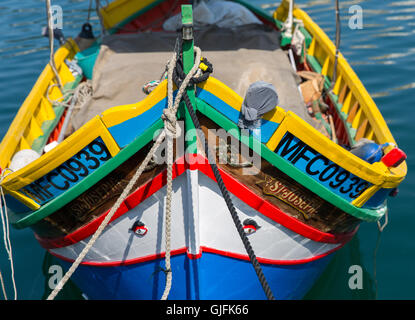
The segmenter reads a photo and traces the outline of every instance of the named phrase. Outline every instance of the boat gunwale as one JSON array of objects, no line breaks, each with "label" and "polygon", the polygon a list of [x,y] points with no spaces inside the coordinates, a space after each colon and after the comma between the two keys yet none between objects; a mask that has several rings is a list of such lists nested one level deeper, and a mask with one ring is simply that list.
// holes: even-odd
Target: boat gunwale
[{"label": "boat gunwale", "polygon": [[[381,144],[386,143],[391,143],[397,146],[397,144],[379,109],[357,75],[344,57],[340,51],[338,55],[337,76],[338,80],[341,76],[348,87],[352,92],[369,121],[370,126]],[[330,62],[334,61],[336,49],[333,43],[326,34],[311,18],[305,11],[295,6],[293,13],[294,17],[303,21],[304,27],[307,31],[316,41],[315,46],[321,46],[327,55]],[[380,163],[380,169],[391,171],[386,175],[400,182],[405,178],[407,171],[407,165],[405,160],[397,168],[388,168]],[[393,147],[387,147],[386,151],[390,151]]]}]

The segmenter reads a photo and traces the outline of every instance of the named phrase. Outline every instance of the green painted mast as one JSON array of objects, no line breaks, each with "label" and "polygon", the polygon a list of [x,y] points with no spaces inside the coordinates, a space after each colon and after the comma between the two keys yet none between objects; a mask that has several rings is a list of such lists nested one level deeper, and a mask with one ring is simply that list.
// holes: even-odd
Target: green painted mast
[{"label": "green painted mast", "polygon": [[[183,40],[182,44],[183,70],[185,74],[188,74],[193,67],[194,63],[194,48],[193,25],[193,18],[192,5],[182,5],[181,9],[182,13],[182,30]],[[195,128],[189,113],[185,105],[183,100],[180,107],[181,115],[184,115],[185,123],[185,127],[186,154],[197,154],[197,138]],[[193,86],[189,86],[186,90],[190,100],[195,110],[196,110],[196,106],[195,91]],[[189,131],[189,129],[192,134],[187,137],[186,136]]]}]

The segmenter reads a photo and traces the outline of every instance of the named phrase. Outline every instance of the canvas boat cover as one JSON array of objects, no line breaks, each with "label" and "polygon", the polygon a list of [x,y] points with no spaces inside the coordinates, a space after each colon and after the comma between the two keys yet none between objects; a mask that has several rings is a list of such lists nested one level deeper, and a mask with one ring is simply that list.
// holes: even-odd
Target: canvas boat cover
[{"label": "canvas boat cover", "polygon": [[[291,110],[321,132],[321,123],[315,120],[308,115],[304,102],[298,87],[300,79],[291,66],[288,56],[279,46],[280,38],[278,32],[264,25],[251,24],[229,28],[220,28],[216,26],[211,26],[195,31],[195,45],[201,48],[203,56],[207,58],[213,65],[213,70],[212,76],[221,81],[244,98],[249,86],[256,81],[263,81],[273,84],[278,94],[279,106],[287,110]],[[77,129],[93,117],[111,107],[138,102],[147,96],[141,88],[150,81],[160,79],[175,48],[177,32],[158,32],[110,35],[103,38],[101,49],[94,67],[92,81],[93,95],[73,117],[73,129]]]}]

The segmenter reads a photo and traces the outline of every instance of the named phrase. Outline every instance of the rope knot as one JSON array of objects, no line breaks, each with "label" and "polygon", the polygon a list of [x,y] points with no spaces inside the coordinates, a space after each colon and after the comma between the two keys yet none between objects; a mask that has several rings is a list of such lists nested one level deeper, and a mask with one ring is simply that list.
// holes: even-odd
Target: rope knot
[{"label": "rope knot", "polygon": [[176,112],[173,110],[169,108],[165,108],[161,117],[162,117],[166,131],[167,135],[173,138],[175,138],[180,135],[180,128],[177,124]]}]

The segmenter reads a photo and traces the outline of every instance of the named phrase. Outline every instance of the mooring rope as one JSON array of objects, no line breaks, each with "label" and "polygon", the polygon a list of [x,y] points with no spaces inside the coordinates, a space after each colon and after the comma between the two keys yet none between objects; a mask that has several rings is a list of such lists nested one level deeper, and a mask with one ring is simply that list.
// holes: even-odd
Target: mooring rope
[{"label": "mooring rope", "polygon": [[[146,168],[149,162],[152,158],[155,152],[167,136],[167,142],[171,141],[176,134],[176,114],[182,97],[190,80],[197,71],[199,66],[196,62],[192,69],[186,77],[178,91],[173,104],[173,87],[171,82],[168,91],[168,108],[164,109],[162,117],[164,121],[165,127],[159,135],[149,152],[126,187],[100,225],[92,237],[60,281],[48,297],[47,300],[53,300],[76,270],[94,244],[110,221],[112,217],[129,194],[138,179]],[[166,281],[166,287],[163,294],[162,299],[167,299],[171,287],[172,279],[172,274],[170,268],[170,230],[172,181],[172,145],[169,152],[170,158],[167,159],[167,174],[168,178],[167,187],[166,208],[166,271],[167,278]],[[177,55],[175,52],[169,63],[169,73],[171,76],[173,67],[177,59]],[[194,47],[198,57],[196,61],[200,61],[201,51],[198,47]]]},{"label": "mooring rope", "polygon": [[336,18],[336,34],[335,45],[336,43],[335,58],[334,62],[333,73],[331,89],[333,89],[334,85],[337,80],[337,68],[338,62],[339,50],[341,38],[341,30],[339,10],[339,0],[335,0],[336,2],[335,10]]},{"label": "mooring rope", "polygon": [[188,110],[195,126],[200,139],[204,144],[205,152],[213,172],[218,185],[220,189],[237,230],[246,250],[260,282],[266,295],[268,300],[275,300],[275,299],[268,283],[265,277],[247,236],[246,235],[231,198],[219,171],[214,157],[209,150],[208,142],[204,135],[196,114],[193,109],[192,104],[186,92],[183,98],[184,98],[187,110]]},{"label": "mooring rope", "polygon": [[49,42],[50,52],[50,61],[49,63],[55,76],[59,88],[63,93],[63,85],[56,67],[54,57],[54,34],[52,17],[51,12],[51,0],[46,0],[47,19],[48,23]]},{"label": "mooring rope", "polygon": [[[211,153],[207,141],[201,128],[200,123],[187,93],[185,91],[183,98],[186,107],[189,112],[197,133],[205,149],[205,152],[213,172],[218,185],[220,189],[237,230],[246,250],[260,282],[266,295],[269,300],[275,300],[272,292],[254,252],[249,240],[246,235],[229,193],[224,183],[216,163],[216,159]],[[207,66],[207,71],[197,77],[193,77],[190,82],[192,86],[207,80],[213,70],[212,65],[206,60],[202,60]],[[173,79],[177,87],[183,87],[183,79],[184,75],[181,64],[177,62],[174,74],[173,75]],[[195,62],[196,61],[200,61],[197,55]]]},{"label": "mooring rope", "polygon": [[7,295],[5,287],[4,280],[0,269],[0,282],[2,289],[3,295],[5,299],[6,301],[7,299]]},{"label": "mooring rope", "polygon": [[[8,216],[6,199],[4,194],[2,184],[3,180],[9,175],[13,172],[7,168],[1,172],[0,179],[0,212],[3,231],[3,237],[5,249],[7,253],[10,262],[11,274],[11,278],[14,291],[14,300],[17,300],[17,292],[15,280],[14,266],[13,257],[12,247],[10,239],[10,234]],[[4,295],[6,300],[7,298],[6,292],[5,290],[3,281],[3,277],[1,277],[1,282]],[[7,170],[11,171],[10,173],[4,174]],[[4,206],[4,211],[3,209]]]}]

